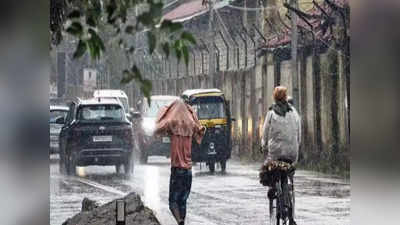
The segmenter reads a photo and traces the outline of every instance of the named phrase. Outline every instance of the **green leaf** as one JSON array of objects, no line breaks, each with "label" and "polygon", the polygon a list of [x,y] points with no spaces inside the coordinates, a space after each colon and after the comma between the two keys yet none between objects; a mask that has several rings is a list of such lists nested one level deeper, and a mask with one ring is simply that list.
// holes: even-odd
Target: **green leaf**
[{"label": "green leaf", "polygon": [[157,41],[155,35],[151,32],[147,32],[148,39],[149,49],[150,54],[152,54],[155,48]]},{"label": "green leaf", "polygon": [[180,61],[182,54],[182,40],[176,40],[173,47],[175,51],[178,62],[180,62]]},{"label": "green leaf", "polygon": [[162,44],[162,49],[166,55],[167,59],[168,57],[169,59],[170,51],[169,43],[166,42]]},{"label": "green leaf", "polygon": [[79,23],[81,22],[74,22],[66,29],[66,33],[67,32],[72,35],[77,36],[81,36],[83,33],[83,28],[81,24]]},{"label": "green leaf", "polygon": [[178,50],[181,50],[183,43],[182,45],[182,40],[176,40],[173,47]]},{"label": "green leaf", "polygon": [[138,16],[138,18],[137,18],[139,22],[146,26],[149,26],[153,24],[153,17],[150,13],[146,12]]},{"label": "green leaf", "polygon": [[147,100],[149,105],[151,105],[151,98],[152,84],[150,80],[144,79],[146,80],[144,80],[140,82],[141,84],[141,91],[142,91],[144,96],[145,96]]},{"label": "green leaf", "polygon": [[135,28],[131,25],[129,25],[125,28],[125,32],[131,34],[132,34],[132,33],[134,29]]},{"label": "green leaf", "polygon": [[133,78],[132,73],[131,74],[128,70],[124,70],[123,72],[123,76],[120,82],[122,84],[127,84],[132,81]]},{"label": "green leaf", "polygon": [[125,6],[122,4],[119,11],[119,16],[122,22],[122,23],[126,23],[127,15],[127,10],[126,6]]},{"label": "green leaf", "polygon": [[186,40],[195,45],[196,43],[196,41],[193,35],[190,33],[186,31],[184,31],[183,33],[182,31],[181,38],[185,40]]},{"label": "green leaf", "polygon": [[100,53],[100,51],[98,47],[95,43],[93,39],[89,39],[88,41],[87,39],[87,46],[89,50],[90,56],[94,59],[98,59],[100,54],[99,51]]},{"label": "green leaf", "polygon": [[107,19],[108,23],[113,23],[115,22],[115,18],[113,18],[115,12],[117,8],[115,1],[116,0],[111,0],[107,6],[106,5]]},{"label": "green leaf", "polygon": [[182,52],[181,50],[175,49],[175,51],[178,63],[179,63],[181,58]]},{"label": "green leaf", "polygon": [[91,36],[92,41],[93,40],[95,45],[100,49],[98,50],[105,51],[105,47],[103,42],[101,38],[98,35],[93,29],[89,29],[89,32]]},{"label": "green leaf", "polygon": [[99,18],[102,12],[102,7],[100,1],[101,0],[95,0],[93,1],[94,0],[90,1],[92,3],[93,7],[92,7],[94,15],[98,18]]},{"label": "green leaf", "polygon": [[81,12],[79,10],[75,10],[70,13],[69,14],[67,17],[70,19],[79,18],[81,16]]},{"label": "green leaf", "polygon": [[133,54],[135,50],[136,49],[132,46],[128,49],[128,53]]},{"label": "green leaf", "polygon": [[157,25],[159,21],[159,19],[161,19],[163,6],[164,5],[161,1],[157,3],[152,3],[151,1],[150,6],[150,11],[149,11],[150,13],[153,17],[153,19],[157,19],[158,21],[154,21]]},{"label": "green leaf", "polygon": [[86,20],[86,24],[90,25],[88,26],[96,27],[96,22],[93,16],[87,16]]},{"label": "green leaf", "polygon": [[160,29],[163,30],[169,30],[170,34],[171,33],[178,31],[183,28],[183,25],[180,23],[173,23],[172,21],[168,20],[164,20],[161,25]]},{"label": "green leaf", "polygon": [[84,55],[87,49],[87,46],[85,42],[81,40],[80,40],[74,53],[73,56],[74,59],[79,58]]},{"label": "green leaf", "polygon": [[142,77],[140,71],[136,65],[133,65],[131,70],[134,75],[134,79],[139,80],[137,81],[142,81]]},{"label": "green leaf", "polygon": [[182,46],[182,51],[184,59],[186,65],[188,65],[189,61],[189,53],[188,49],[186,45]]}]

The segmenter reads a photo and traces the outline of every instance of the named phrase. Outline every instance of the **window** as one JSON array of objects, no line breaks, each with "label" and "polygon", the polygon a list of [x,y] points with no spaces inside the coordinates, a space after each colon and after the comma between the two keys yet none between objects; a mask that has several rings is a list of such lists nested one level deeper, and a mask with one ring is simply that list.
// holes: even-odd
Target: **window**
[{"label": "window", "polygon": [[125,113],[129,113],[130,108],[129,110],[129,108],[128,99],[123,97],[120,97],[118,98],[119,100],[122,104],[125,110]]},{"label": "window", "polygon": [[211,96],[213,97],[199,97],[194,100],[192,106],[194,110],[195,110],[197,114],[199,119],[207,119],[226,118],[225,113],[224,102],[222,98],[221,97],[217,97]]},{"label": "window", "polygon": [[173,102],[175,100],[174,99],[170,100],[153,100],[151,101],[151,105],[149,108],[146,101],[146,105],[144,108],[144,112],[143,112],[145,117],[149,117],[153,118],[157,117],[157,116],[159,112],[162,107],[167,106]]},{"label": "window", "polygon": [[117,105],[89,105],[85,106],[81,106],[78,110],[77,115],[78,120],[83,121],[94,121],[92,122],[101,121],[122,121],[124,117],[124,112],[121,106]]},{"label": "window", "polygon": [[68,111],[62,110],[51,110],[50,112],[50,116],[49,123],[56,123],[56,120],[60,118],[64,118],[65,119],[68,113]]}]

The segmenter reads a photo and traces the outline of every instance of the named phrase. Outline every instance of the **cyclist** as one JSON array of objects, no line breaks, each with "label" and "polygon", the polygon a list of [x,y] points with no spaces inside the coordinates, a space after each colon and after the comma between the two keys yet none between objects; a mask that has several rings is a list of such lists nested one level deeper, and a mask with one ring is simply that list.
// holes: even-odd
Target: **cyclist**
[{"label": "cyclist", "polygon": [[[287,88],[283,86],[276,86],[273,93],[274,104],[270,107],[265,119],[263,127],[263,133],[261,143],[262,148],[266,154],[265,165],[271,161],[284,161],[291,164],[296,164],[298,159],[299,149],[301,138],[301,122],[300,117],[295,109],[287,101]],[[296,224],[293,217],[292,213],[289,213],[289,225]],[[284,180],[283,183],[288,181]]]}]

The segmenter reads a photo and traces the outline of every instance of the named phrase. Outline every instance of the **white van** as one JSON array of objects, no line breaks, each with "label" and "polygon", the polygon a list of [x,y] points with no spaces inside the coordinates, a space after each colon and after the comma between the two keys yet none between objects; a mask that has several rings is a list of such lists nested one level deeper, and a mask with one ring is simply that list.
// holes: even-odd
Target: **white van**
[{"label": "white van", "polygon": [[109,98],[118,99],[122,104],[124,108],[124,110],[127,115],[129,115],[130,111],[128,97],[124,91],[115,89],[102,89],[100,90],[95,90],[93,96],[95,98]]}]

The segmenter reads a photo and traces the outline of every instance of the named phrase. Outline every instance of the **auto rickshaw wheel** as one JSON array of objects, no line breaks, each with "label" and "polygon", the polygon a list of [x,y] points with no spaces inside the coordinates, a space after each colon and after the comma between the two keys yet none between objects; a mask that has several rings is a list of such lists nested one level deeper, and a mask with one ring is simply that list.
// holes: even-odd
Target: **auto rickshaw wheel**
[{"label": "auto rickshaw wheel", "polygon": [[116,173],[119,174],[121,173],[121,164],[116,164],[115,167]]},{"label": "auto rickshaw wheel", "polygon": [[220,162],[221,168],[221,172],[224,173],[226,172],[226,160],[221,160]]},{"label": "auto rickshaw wheel", "polygon": [[214,160],[210,160],[208,163],[209,169],[211,173],[214,173],[215,171],[215,161]]},{"label": "auto rickshaw wheel", "polygon": [[146,164],[148,161],[148,155],[145,153],[141,153],[140,158],[140,163],[142,164]]}]

